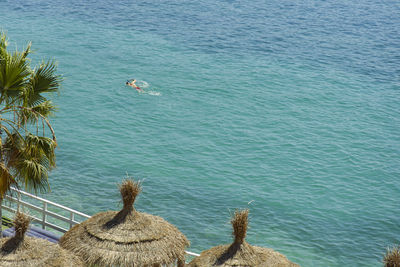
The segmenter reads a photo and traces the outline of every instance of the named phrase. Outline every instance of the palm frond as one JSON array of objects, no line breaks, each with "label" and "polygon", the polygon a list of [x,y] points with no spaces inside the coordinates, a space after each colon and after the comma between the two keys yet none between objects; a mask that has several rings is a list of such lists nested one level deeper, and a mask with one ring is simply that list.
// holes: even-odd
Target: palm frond
[{"label": "palm frond", "polygon": [[7,192],[11,185],[16,183],[16,181],[12,174],[10,173],[8,168],[6,167],[4,163],[0,163],[0,198],[3,199],[6,192]]},{"label": "palm frond", "polygon": [[52,103],[52,101],[48,100],[38,104],[31,107],[15,106],[11,107],[7,112],[15,112],[18,117],[18,121],[20,126],[25,126],[29,124],[33,125],[37,123],[40,119],[44,120],[48,125],[46,117],[47,118],[53,115],[56,110],[56,108]]},{"label": "palm frond", "polygon": [[44,157],[48,162],[50,167],[55,167],[55,142],[50,138],[41,136],[37,136],[32,134],[28,134],[25,138],[25,153],[27,153],[31,157],[39,160],[40,162]]},{"label": "palm frond", "polygon": [[20,106],[14,106],[13,109],[8,110],[17,112],[18,118],[18,126],[23,127],[27,125],[25,124],[32,123],[36,123],[41,118],[43,127],[44,128],[46,124],[51,133],[56,146],[56,138],[54,130],[51,125],[48,119],[47,120],[47,116],[51,115],[55,108],[51,103],[51,101],[47,101],[36,107],[32,108]]},{"label": "palm frond", "polygon": [[29,42],[26,49],[22,53],[23,58],[27,58],[27,57],[31,52],[31,48],[32,44],[33,43]]},{"label": "palm frond", "polygon": [[48,158],[46,157],[42,157],[39,161],[39,163],[45,167],[46,169],[50,170],[55,166],[51,166],[51,164]]},{"label": "palm frond", "polygon": [[8,40],[5,33],[3,32],[1,32],[0,35],[0,62],[2,59],[7,53]]},{"label": "palm frond", "polygon": [[49,117],[53,115],[56,110],[56,108],[52,103],[52,101],[47,100],[45,101],[32,107],[32,110],[35,112],[40,114],[44,117]]},{"label": "palm frond", "polygon": [[21,92],[23,92],[26,87],[28,80],[28,78],[31,73],[29,66],[29,61],[25,57],[25,52],[21,53],[15,52],[13,54],[7,53],[2,60],[0,66],[0,92],[6,101],[9,101],[9,98],[19,98]]},{"label": "palm frond", "polygon": [[48,171],[55,167],[55,164],[54,142],[51,138],[37,136],[30,134],[23,139],[14,133],[11,137],[7,138],[4,144],[4,150],[7,155],[8,161],[7,167],[12,170],[18,180],[28,188],[32,189],[35,191],[41,191],[48,188]]},{"label": "palm frond", "polygon": [[25,159],[18,162],[16,172],[16,176],[18,181],[25,185],[25,189],[32,189],[36,192],[42,191],[46,191],[49,187],[48,182],[48,170],[39,162],[34,159]]},{"label": "palm frond", "polygon": [[47,100],[46,98],[39,94],[34,92],[33,89],[27,89],[31,87],[31,85],[29,85],[25,91],[26,92],[22,93],[21,98],[24,99],[24,103],[21,104],[28,107],[32,107],[38,105]]},{"label": "palm frond", "polygon": [[[13,124],[11,121],[5,120],[0,120],[0,131],[4,131],[5,132],[7,137],[9,137],[13,135],[15,133],[10,132],[10,130],[6,127],[7,126],[1,123],[4,122],[7,124],[11,124],[10,125],[12,128]],[[16,129],[15,127],[14,129]]]},{"label": "palm frond", "polygon": [[22,107],[16,107],[14,108],[18,110],[17,114],[18,116],[18,120],[21,125],[24,126],[28,124],[35,124],[39,119],[39,114],[38,114],[30,109],[29,109]]},{"label": "palm frond", "polygon": [[11,169],[15,169],[17,167],[18,163],[21,159],[22,151],[23,153],[24,144],[23,139],[19,133],[15,132],[8,135],[3,145],[3,150],[4,156],[6,160],[4,161],[8,164],[6,166]]},{"label": "palm frond", "polygon": [[45,93],[50,93],[57,92],[60,86],[62,80],[61,76],[55,74],[57,67],[54,61],[49,61],[45,63],[43,61],[39,67],[35,69],[30,79],[30,86],[31,90],[29,92],[29,97],[26,98],[28,106],[32,106],[36,102],[42,99],[46,99],[40,94]]}]

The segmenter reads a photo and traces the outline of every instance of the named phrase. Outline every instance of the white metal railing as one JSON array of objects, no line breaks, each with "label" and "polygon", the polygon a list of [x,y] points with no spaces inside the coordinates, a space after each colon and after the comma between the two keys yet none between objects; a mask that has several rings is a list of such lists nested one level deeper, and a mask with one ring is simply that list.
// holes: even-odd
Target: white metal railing
[{"label": "white metal railing", "polygon": [[189,251],[185,251],[186,254],[190,256],[194,256],[195,257],[200,256],[200,254],[194,253]]},{"label": "white metal railing", "polygon": [[[43,229],[47,229],[45,228],[48,227],[62,234],[69,230],[67,229],[55,224],[54,221],[61,221],[65,224],[69,226],[69,229],[73,226],[80,223],[84,220],[92,217],[88,215],[56,203],[15,188],[11,187],[10,191],[5,197],[2,203],[2,207],[3,209],[13,213],[20,209],[20,205],[26,208],[35,211],[37,215],[39,212],[39,218],[32,214],[28,214],[33,220],[33,221],[41,225]],[[186,251],[187,255],[196,257],[200,255],[189,251]],[[54,208],[59,210],[65,214],[69,214],[69,218],[54,211],[54,209]],[[39,202],[39,206],[32,203],[33,201]],[[29,199],[29,202],[23,199],[23,197]],[[77,217],[83,218],[83,220],[77,220]],[[53,222],[49,222],[49,216]],[[50,212],[49,208],[53,210]]]},{"label": "white metal railing", "polygon": [[[50,228],[62,234],[76,224],[77,224],[91,217],[88,215],[53,202],[18,189],[11,187],[10,192],[6,195],[5,200],[2,204],[2,208],[10,212],[15,213],[21,206],[26,208],[30,211],[34,210],[36,214],[29,212],[29,216],[33,219],[34,222],[40,225],[43,229]],[[53,222],[58,221],[64,222],[64,225],[68,225],[68,229],[60,226]],[[69,215],[67,217],[56,212],[57,209],[63,213]],[[83,219],[83,220],[77,220],[77,216]],[[17,207],[13,207],[13,203],[17,205]],[[35,215],[39,214],[39,218],[35,216]],[[23,199],[24,196],[27,199]],[[39,207],[37,203],[37,202],[39,202]],[[51,218],[49,222],[49,217]]]}]

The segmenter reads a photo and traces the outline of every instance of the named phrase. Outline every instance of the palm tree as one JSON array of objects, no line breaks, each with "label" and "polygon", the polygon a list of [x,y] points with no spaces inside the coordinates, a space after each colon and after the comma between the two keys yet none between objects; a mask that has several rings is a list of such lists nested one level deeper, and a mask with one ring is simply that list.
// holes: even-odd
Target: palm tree
[{"label": "palm tree", "polygon": [[49,189],[48,180],[48,172],[55,167],[55,155],[54,151],[57,145],[55,133],[47,118],[55,111],[55,105],[42,94],[57,92],[60,86],[61,76],[55,74],[56,66],[54,61],[42,62],[32,70],[28,56],[31,52],[31,42],[24,51],[7,52],[8,41],[5,33],[0,32],[0,219],[1,217],[1,204],[4,197],[12,185],[18,187],[22,186],[27,190],[32,189],[35,193]]}]

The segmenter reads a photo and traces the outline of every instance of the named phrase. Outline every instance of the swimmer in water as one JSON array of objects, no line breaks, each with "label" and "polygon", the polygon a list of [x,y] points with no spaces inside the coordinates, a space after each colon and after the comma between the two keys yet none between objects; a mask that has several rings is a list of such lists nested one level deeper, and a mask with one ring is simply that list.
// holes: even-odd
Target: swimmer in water
[{"label": "swimmer in water", "polygon": [[131,86],[131,87],[136,89],[138,91],[142,92],[143,90],[135,84],[136,80],[134,79],[130,80],[132,81],[127,80],[126,85]]}]

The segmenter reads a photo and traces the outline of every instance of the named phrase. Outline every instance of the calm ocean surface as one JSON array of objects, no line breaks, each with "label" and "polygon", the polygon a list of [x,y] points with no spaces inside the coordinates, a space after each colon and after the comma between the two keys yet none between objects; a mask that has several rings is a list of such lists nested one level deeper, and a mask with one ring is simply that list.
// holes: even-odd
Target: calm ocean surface
[{"label": "calm ocean surface", "polygon": [[[57,169],[51,173],[51,191],[45,197],[89,214],[122,207],[116,185],[128,174],[143,181],[143,191],[136,204],[138,210],[161,216],[177,226],[191,241],[190,251],[199,252],[218,244],[231,242],[230,214],[237,208],[250,208],[250,226],[247,239],[251,244],[273,248],[303,266],[380,266],[386,247],[400,242],[400,3],[394,0],[261,1],[209,0],[192,1],[30,0],[0,0],[0,28],[7,31],[11,48],[23,48],[31,39],[35,51],[34,62],[44,59],[56,59],[65,78],[60,95],[53,98],[60,109],[52,120],[58,138]],[[140,94],[123,84],[128,78],[136,78],[147,92]]]}]

